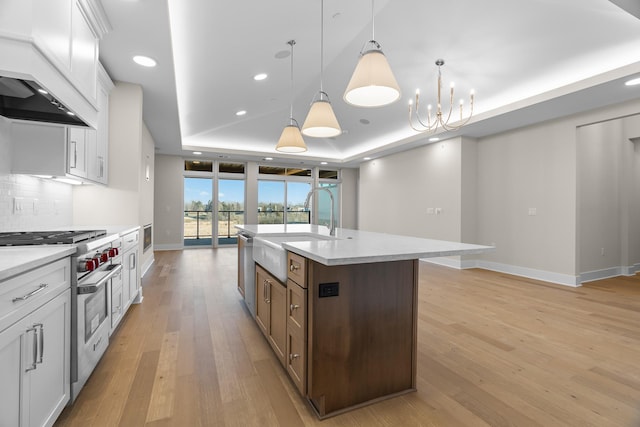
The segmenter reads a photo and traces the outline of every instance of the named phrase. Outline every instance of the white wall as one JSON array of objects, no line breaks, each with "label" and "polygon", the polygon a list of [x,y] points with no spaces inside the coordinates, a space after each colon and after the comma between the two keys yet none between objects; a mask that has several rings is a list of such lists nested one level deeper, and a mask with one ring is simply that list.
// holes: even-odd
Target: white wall
[{"label": "white wall", "polygon": [[109,164],[108,187],[96,185],[78,187],[74,189],[73,221],[75,225],[89,225],[128,226],[141,225],[139,211],[140,204],[139,189],[140,182],[139,175],[141,166],[142,110],[142,89],[139,85],[117,82],[109,97]]},{"label": "white wall", "polygon": [[359,173],[358,169],[350,168],[341,169],[341,198],[340,203],[341,209],[340,213],[341,215],[340,228],[358,229],[358,180]]},{"label": "white wall", "polygon": [[182,157],[156,154],[155,159],[154,218],[153,239],[155,248],[160,250],[171,249],[179,249],[183,247],[183,237],[182,232],[184,211],[183,190],[183,183],[184,161]]},{"label": "white wall", "polygon": [[[26,175],[11,174],[11,156],[10,121],[0,116],[0,231],[20,231],[63,227],[71,225],[72,215],[71,203],[72,197],[72,190],[70,185],[42,179]],[[19,214],[14,212],[14,197],[21,197],[23,209]]]},{"label": "white wall", "polygon": [[579,267],[583,280],[590,280],[622,274],[633,274],[640,266],[640,186],[639,174],[640,168],[640,149],[634,139],[640,137],[640,116],[637,115],[580,127],[577,132],[579,192],[578,220],[579,226]]},{"label": "white wall", "polygon": [[[155,159],[155,143],[146,125],[143,122],[142,127],[141,156],[139,170],[139,223],[142,227],[151,223],[153,228],[154,213]],[[153,261],[153,239],[152,246],[146,251],[140,251],[140,265],[146,267],[150,266]],[[140,236],[142,241],[143,235],[142,230]]]},{"label": "white wall", "polygon": [[[358,222],[360,229],[411,236],[456,241],[462,241],[462,182],[463,142],[461,138],[450,139],[363,163],[360,168],[359,189]],[[473,150],[474,143],[467,141],[464,147]],[[465,227],[472,227],[472,221],[465,221]],[[473,162],[473,159],[465,158],[465,162]]]},{"label": "white wall", "polygon": [[[612,248],[610,253],[619,259],[626,253],[630,263],[640,263],[640,225],[634,218],[640,218],[640,188],[629,186],[628,182],[640,182],[640,164],[635,161],[640,149],[627,139],[640,136],[640,124],[629,119],[623,121],[619,131],[608,129],[606,125],[593,131],[597,142],[593,152],[578,156],[577,147],[578,127],[636,114],[640,109],[640,100],[626,103],[478,139],[476,143],[462,140],[462,151],[456,151],[456,140],[440,142],[371,161],[361,166],[359,190],[360,194],[359,221],[362,229],[453,240],[460,234],[462,241],[496,245],[496,252],[474,257],[478,266],[571,285],[580,283],[582,269],[606,266],[585,259],[585,265],[579,262],[580,250],[578,229],[593,231],[597,239],[618,239],[619,243],[583,243],[582,247],[600,249],[602,244]],[[621,183],[627,187],[617,187],[598,178],[614,173],[622,163],[627,164]],[[621,134],[626,142],[625,154],[617,155],[607,144],[607,140],[620,140]],[[584,220],[591,223],[580,225],[579,200],[586,205],[600,205],[599,209],[585,212]],[[585,159],[602,158],[601,170],[591,174],[591,165]],[[431,206],[444,208],[441,218],[423,214]],[[446,208],[455,209],[458,195],[462,198],[460,204],[461,218]],[[621,205],[629,208],[622,213],[618,211],[608,214],[602,211]],[[578,183],[578,163],[584,176],[585,183]],[[626,223],[628,232],[620,234],[617,230]],[[621,191],[627,196],[623,199],[615,194]]]}]

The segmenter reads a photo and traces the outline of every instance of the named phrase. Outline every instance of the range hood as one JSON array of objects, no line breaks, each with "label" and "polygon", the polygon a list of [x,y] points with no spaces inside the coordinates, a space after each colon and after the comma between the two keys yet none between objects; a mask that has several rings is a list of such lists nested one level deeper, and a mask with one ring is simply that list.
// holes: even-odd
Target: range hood
[{"label": "range hood", "polygon": [[2,76],[0,79],[0,115],[10,119],[16,119],[72,125],[88,126],[70,110],[34,81],[11,78]]}]

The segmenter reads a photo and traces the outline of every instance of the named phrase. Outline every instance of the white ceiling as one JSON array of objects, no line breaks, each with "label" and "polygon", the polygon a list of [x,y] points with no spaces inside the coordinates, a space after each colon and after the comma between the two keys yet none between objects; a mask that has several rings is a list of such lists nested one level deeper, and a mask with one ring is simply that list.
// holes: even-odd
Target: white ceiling
[{"label": "white ceiling", "polygon": [[[437,71],[435,59],[444,58],[443,76],[445,88],[455,80],[457,94],[466,98],[471,87],[477,92],[473,122],[452,135],[479,137],[557,117],[640,97],[640,86],[626,88],[623,83],[630,76],[640,76],[640,20],[608,0],[449,0],[376,0],[375,5],[375,39],[381,44],[403,92],[401,100],[387,107],[363,109],[348,105],[341,99],[364,43],[372,37],[370,0],[325,0],[324,90],[328,93],[344,134],[332,139],[305,138],[309,152],[286,156],[274,150],[283,127],[288,124],[290,93],[290,58],[276,59],[276,53],[290,50],[287,41],[295,38],[294,65],[294,117],[302,126],[311,102],[320,85],[320,0],[223,1],[219,0],[101,0],[113,28],[100,43],[100,58],[112,79],[140,84],[144,91],[144,119],[154,139],[159,153],[189,155],[194,150],[204,151],[206,158],[257,159],[269,156],[281,162],[317,164],[321,161],[353,167],[366,156],[373,157],[426,143],[428,135],[414,133],[407,124],[407,103],[419,87],[423,103],[434,103]],[[142,68],[130,60],[134,54],[150,55],[159,62],[155,69]],[[251,78],[261,71],[270,76],[259,83]],[[236,117],[236,110],[248,110],[244,117]]]}]

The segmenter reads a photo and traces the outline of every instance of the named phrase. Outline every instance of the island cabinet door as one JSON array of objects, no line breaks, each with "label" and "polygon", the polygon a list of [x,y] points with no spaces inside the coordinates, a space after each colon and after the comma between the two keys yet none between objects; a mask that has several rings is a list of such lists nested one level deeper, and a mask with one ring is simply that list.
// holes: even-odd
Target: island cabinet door
[{"label": "island cabinet door", "polygon": [[288,373],[301,394],[306,397],[307,355],[306,349],[307,341],[306,311],[307,309],[307,290],[302,288],[290,278],[287,283],[287,358],[286,360]]},{"label": "island cabinet door", "polygon": [[269,331],[270,311],[270,307],[267,299],[268,285],[267,279],[269,275],[264,269],[259,266],[256,266],[256,321],[265,336],[268,336]]},{"label": "island cabinet door", "polygon": [[286,308],[286,287],[265,270],[258,265],[256,268],[256,321],[283,366],[285,366],[286,336],[287,311]]}]

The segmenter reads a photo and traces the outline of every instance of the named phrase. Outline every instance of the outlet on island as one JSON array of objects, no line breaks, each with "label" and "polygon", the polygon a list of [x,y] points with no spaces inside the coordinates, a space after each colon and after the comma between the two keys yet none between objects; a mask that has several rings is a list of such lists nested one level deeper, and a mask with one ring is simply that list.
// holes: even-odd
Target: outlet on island
[{"label": "outlet on island", "polygon": [[319,298],[331,297],[338,296],[339,294],[339,283],[335,282],[333,283],[323,283],[319,284]]}]

